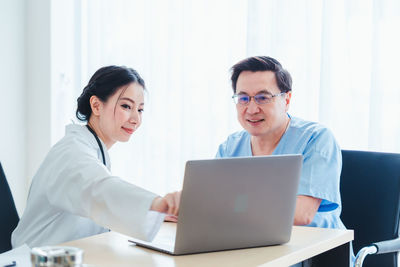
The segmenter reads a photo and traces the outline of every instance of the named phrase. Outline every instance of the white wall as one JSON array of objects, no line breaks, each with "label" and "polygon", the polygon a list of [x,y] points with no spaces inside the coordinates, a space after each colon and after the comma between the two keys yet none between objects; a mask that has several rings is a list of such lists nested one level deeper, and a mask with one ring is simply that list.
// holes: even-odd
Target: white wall
[{"label": "white wall", "polygon": [[16,205],[20,213],[25,205],[27,186],[26,182],[25,161],[26,146],[25,135],[26,123],[25,114],[26,110],[25,93],[25,0],[14,0],[12,1],[2,0],[0,11],[0,34],[1,38],[0,47],[0,122],[0,160],[2,164],[15,199]]},{"label": "white wall", "polygon": [[50,102],[51,96],[51,51],[50,14],[51,0],[15,0],[11,1],[1,0],[0,17],[0,34],[2,42],[0,42],[0,124],[0,158],[13,194],[17,209],[21,216],[25,207],[30,181],[50,147],[51,141],[51,106]]},{"label": "white wall", "polygon": [[50,27],[51,16],[50,12],[51,8],[51,0],[26,0],[26,85],[25,89],[26,101],[26,145],[27,149],[26,154],[26,173],[28,181],[31,181],[34,174],[43,160],[51,145],[51,25]]}]

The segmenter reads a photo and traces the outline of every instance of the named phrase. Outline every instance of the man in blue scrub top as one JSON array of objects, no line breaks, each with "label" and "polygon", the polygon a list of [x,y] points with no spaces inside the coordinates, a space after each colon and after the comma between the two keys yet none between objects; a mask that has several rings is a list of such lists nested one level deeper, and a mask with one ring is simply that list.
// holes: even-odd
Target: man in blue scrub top
[{"label": "man in blue scrub top", "polygon": [[230,157],[293,154],[303,154],[303,165],[297,197],[294,224],[330,228],[345,228],[339,217],[341,212],[341,202],[339,188],[339,183],[341,168],[341,151],[331,131],[317,123],[303,120],[292,116],[288,114],[292,91],[292,80],[290,75],[277,60],[269,57],[261,56],[246,58],[233,66],[231,79],[234,94],[233,99],[236,104],[238,120],[245,130],[231,134],[225,142],[220,145],[216,157]]}]

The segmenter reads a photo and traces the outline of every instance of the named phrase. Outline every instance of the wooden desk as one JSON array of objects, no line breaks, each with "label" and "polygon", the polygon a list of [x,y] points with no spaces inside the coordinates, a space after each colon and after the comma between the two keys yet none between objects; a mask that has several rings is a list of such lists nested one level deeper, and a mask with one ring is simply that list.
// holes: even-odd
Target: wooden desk
[{"label": "wooden desk", "polygon": [[[265,267],[272,266],[288,266],[310,258],[316,259],[311,266],[344,266],[343,261],[348,262],[349,254],[349,243],[353,238],[353,230],[339,230],[294,226],[290,242],[283,245],[207,253],[179,256],[172,256],[136,246],[128,243],[128,237],[115,232],[110,232],[82,239],[61,244],[61,245],[78,247],[84,249],[84,262],[88,264],[92,264],[96,266],[161,266],[165,267],[198,266],[261,266]],[[170,223],[164,223],[160,231],[174,231],[176,224]],[[322,254],[322,260],[318,260],[321,256],[313,257]],[[329,258],[327,264],[326,257]]]}]

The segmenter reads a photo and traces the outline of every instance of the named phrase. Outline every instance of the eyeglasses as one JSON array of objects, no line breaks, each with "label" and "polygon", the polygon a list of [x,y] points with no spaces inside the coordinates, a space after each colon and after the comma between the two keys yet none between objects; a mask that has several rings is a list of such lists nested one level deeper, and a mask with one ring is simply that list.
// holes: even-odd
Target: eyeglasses
[{"label": "eyeglasses", "polygon": [[273,98],[282,95],[286,93],[284,92],[281,93],[273,95],[265,93],[261,93],[254,96],[250,96],[246,94],[234,94],[232,97],[235,103],[235,104],[248,105],[250,102],[252,97],[253,98],[254,98],[255,103],[260,104],[258,105],[263,105],[271,102]]}]

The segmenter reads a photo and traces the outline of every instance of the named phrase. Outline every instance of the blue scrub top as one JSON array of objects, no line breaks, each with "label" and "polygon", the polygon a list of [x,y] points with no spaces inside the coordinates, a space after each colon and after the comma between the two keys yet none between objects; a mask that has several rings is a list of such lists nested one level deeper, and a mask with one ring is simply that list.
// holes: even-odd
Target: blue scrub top
[{"label": "blue scrub top", "polygon": [[[288,127],[274,151],[271,155],[294,154],[303,154],[303,163],[299,187],[298,191],[298,195],[306,195],[322,199],[320,206],[313,220],[308,226],[329,228],[345,228],[340,218],[341,208],[341,203],[339,185],[342,162],[341,151],[331,131],[318,123],[307,121],[294,117],[288,115],[291,119]],[[251,143],[251,135],[246,131],[240,131],[229,136],[225,142],[220,145],[216,156],[217,158],[232,157],[252,156]]]}]

